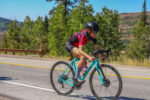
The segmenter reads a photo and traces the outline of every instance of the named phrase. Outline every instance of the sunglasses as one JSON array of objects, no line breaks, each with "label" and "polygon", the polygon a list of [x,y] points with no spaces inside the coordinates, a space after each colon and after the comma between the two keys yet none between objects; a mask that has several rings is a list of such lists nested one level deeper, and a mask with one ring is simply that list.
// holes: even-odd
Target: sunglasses
[{"label": "sunglasses", "polygon": [[91,31],[95,34],[97,34],[99,32],[97,31]]}]

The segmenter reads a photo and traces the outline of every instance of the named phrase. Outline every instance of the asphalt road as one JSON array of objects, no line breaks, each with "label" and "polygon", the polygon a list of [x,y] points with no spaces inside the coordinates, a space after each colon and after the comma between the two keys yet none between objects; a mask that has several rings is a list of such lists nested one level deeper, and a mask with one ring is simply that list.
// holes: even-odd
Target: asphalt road
[{"label": "asphalt road", "polygon": [[[0,100],[95,100],[95,98],[91,92],[90,90],[88,77],[86,78],[86,82],[81,89],[82,90],[75,90],[72,95],[67,96],[63,96],[59,95],[52,89],[49,78],[49,74],[51,66],[57,61],[55,60],[38,60],[14,58],[0,57]],[[123,82],[123,89],[121,94],[119,100],[150,100],[150,69],[146,68],[139,68],[134,67],[130,68],[126,66],[115,65],[118,67],[116,67],[119,71],[122,76]]]}]

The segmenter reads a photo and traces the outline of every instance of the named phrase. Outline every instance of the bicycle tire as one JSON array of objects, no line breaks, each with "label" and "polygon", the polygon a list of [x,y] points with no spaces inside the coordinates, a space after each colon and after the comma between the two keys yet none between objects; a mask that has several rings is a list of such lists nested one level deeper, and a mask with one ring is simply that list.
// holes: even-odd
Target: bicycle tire
[{"label": "bicycle tire", "polygon": [[[63,61],[59,61],[57,62],[53,65],[51,70],[50,71],[50,81],[53,88],[59,95],[64,95],[65,96],[70,94],[70,92],[71,94],[74,89],[74,86],[71,86],[69,90],[67,92],[61,91],[58,89],[56,83],[54,83],[54,80],[55,78],[53,74],[54,74],[54,70],[58,70],[57,69],[56,67],[62,64],[63,65],[67,66],[66,67],[66,69],[69,65],[67,62]],[[73,77],[72,76],[72,80],[73,78],[75,74],[72,68],[70,66],[69,69],[71,72]],[[63,70],[62,72],[64,72]],[[59,77],[58,78],[59,80]],[[58,83],[59,85],[59,82]],[[62,84],[63,84],[63,83],[62,82]]]},{"label": "bicycle tire", "polygon": [[[93,70],[90,76],[89,85],[90,83],[90,88],[93,94],[97,99],[102,100],[103,98],[113,100],[118,100],[116,99],[120,96],[122,89],[122,79],[119,72],[112,66],[111,65],[103,64],[98,68],[100,69],[101,68],[105,68],[110,69],[113,73],[114,71],[115,75],[108,74],[104,72],[103,72],[108,82],[107,84],[109,83],[110,80],[110,85],[111,83],[110,79],[109,81],[108,81],[107,77],[109,77],[106,75],[110,75],[112,77],[116,75],[118,80],[118,85],[119,85],[115,95],[113,96],[107,96],[109,97],[103,96],[99,96],[97,92],[96,91],[97,88],[98,90],[98,87],[96,87],[96,90],[93,86],[95,85],[93,82],[94,78],[94,74],[96,77],[96,71],[97,73],[96,68],[94,69]],[[104,87],[105,89],[105,90],[109,89],[107,88],[111,86],[106,87],[108,86],[106,85],[104,86],[104,84],[103,86],[101,82],[101,87]],[[106,91],[104,91],[106,92],[101,94],[103,94],[107,95]],[[109,93],[111,91],[112,92],[110,89]],[[102,78],[104,78],[103,75]],[[100,72],[102,73],[101,70]]]}]

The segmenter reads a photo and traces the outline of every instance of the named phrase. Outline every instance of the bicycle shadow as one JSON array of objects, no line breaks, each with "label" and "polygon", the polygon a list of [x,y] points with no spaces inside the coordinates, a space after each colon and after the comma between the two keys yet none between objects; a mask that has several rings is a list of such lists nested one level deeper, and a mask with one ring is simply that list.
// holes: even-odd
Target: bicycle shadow
[{"label": "bicycle shadow", "polygon": [[5,81],[12,80],[12,78],[10,77],[0,77],[0,81]]},{"label": "bicycle shadow", "polygon": [[[69,95],[69,97],[82,98],[82,99],[91,100],[97,100],[94,96],[84,95]],[[145,99],[139,98],[135,98],[125,97],[122,96],[117,99],[119,100],[147,100]],[[109,100],[111,98],[108,97],[107,99]]]}]

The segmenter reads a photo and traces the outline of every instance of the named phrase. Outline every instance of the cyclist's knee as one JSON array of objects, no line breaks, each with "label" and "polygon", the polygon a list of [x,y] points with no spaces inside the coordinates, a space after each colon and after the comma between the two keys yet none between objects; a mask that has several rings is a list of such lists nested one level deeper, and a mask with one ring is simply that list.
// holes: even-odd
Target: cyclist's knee
[{"label": "cyclist's knee", "polygon": [[82,56],[80,56],[80,60],[85,61],[86,59],[86,57]]}]

